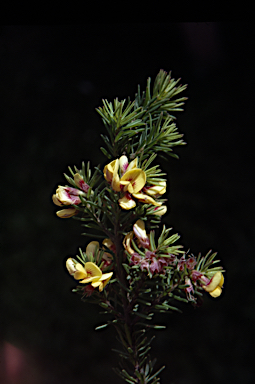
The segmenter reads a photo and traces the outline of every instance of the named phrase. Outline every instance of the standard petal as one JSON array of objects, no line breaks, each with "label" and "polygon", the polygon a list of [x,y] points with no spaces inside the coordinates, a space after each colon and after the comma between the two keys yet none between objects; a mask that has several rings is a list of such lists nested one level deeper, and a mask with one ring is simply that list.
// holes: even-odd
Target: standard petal
[{"label": "standard petal", "polygon": [[120,181],[120,182],[125,181],[129,181],[130,183],[128,186],[128,192],[133,194],[134,193],[138,193],[144,186],[146,182],[146,176],[145,172],[141,169],[140,168],[136,168],[128,171],[123,175]]},{"label": "standard petal", "polygon": [[85,269],[88,275],[89,276],[96,277],[100,278],[102,275],[102,271],[100,269],[95,263],[91,262],[87,262],[86,264],[85,262]]},{"label": "standard petal", "polygon": [[86,248],[86,255],[92,254],[94,258],[95,254],[95,250],[98,249],[99,249],[99,242],[97,241],[93,241],[89,243]]}]

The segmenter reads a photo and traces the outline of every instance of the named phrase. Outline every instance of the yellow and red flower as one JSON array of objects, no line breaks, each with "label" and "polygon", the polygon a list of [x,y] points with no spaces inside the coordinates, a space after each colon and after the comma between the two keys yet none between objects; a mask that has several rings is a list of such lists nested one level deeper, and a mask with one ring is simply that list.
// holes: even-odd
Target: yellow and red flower
[{"label": "yellow and red flower", "polygon": [[[56,193],[52,197],[53,203],[59,206],[70,205],[72,204],[77,205],[81,203],[79,196],[85,197],[89,189],[88,183],[87,185],[80,174],[76,173],[74,176],[74,181],[78,188],[58,186]],[[77,214],[79,212],[74,208],[68,208],[59,211],[56,213],[58,217],[63,218],[69,218]]]},{"label": "yellow and red flower", "polygon": [[222,292],[222,288],[224,283],[224,278],[222,272],[219,271],[214,274],[214,275],[211,279],[206,285],[202,285],[202,288],[206,291],[213,297],[215,298],[220,296]]},{"label": "yellow and red flower", "polygon": [[[159,197],[166,192],[166,181],[160,181],[158,186],[154,185],[146,186],[146,173],[140,168],[138,168],[138,157],[129,163],[127,157],[123,155],[120,159],[117,159],[108,164],[104,168],[104,178],[110,183],[113,190],[117,192],[122,192],[123,196],[118,200],[121,207],[126,210],[133,209],[136,205],[134,198],[141,202],[148,204],[151,204],[157,207],[161,207],[162,203],[157,201],[152,197]],[[166,211],[166,207],[162,206],[165,208],[160,211],[155,211],[155,215],[163,215]]]},{"label": "yellow and red flower", "polygon": [[113,272],[111,272],[103,274],[101,270],[95,263],[91,262],[86,262],[83,267],[83,265],[79,263],[74,263],[73,259],[69,258],[66,263],[66,265],[68,272],[77,280],[81,280],[78,282],[82,284],[86,284],[90,283],[93,288],[98,288],[100,292],[103,290],[108,283],[111,278],[113,274]]}]

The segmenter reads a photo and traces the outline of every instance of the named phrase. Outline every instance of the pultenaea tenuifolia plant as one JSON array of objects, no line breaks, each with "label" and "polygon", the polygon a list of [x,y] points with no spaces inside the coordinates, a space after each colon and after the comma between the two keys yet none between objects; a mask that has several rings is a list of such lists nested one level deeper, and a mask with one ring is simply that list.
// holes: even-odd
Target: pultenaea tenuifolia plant
[{"label": "pultenaea tenuifolia plant", "polygon": [[169,228],[160,225],[162,217],[168,211],[164,195],[167,189],[166,176],[161,170],[156,162],[156,155],[178,157],[173,152],[174,147],[185,143],[177,129],[173,113],[181,110],[186,98],[179,96],[186,88],[161,69],[151,90],[150,77],[146,89],[141,95],[139,86],[133,102],[115,99],[113,103],[103,99],[103,107],[96,109],[103,121],[106,133],[102,137],[105,146],[100,149],[107,158],[104,167],[95,167],[92,172],[90,163],[82,164],[82,169],[69,168],[71,176],[65,175],[69,186],[59,186],[53,197],[53,202],[62,208],[56,214],[61,218],[73,218],[81,221],[82,226],[87,228],[85,236],[94,238],[76,258],[68,258],[66,262],[67,270],[74,279],[78,281],[78,285],[74,291],[82,295],[82,300],[98,304],[103,308],[109,319],[101,328],[110,325],[114,326],[121,346],[119,351],[115,350],[120,355],[119,366],[114,371],[128,383],[155,384],[160,382],[159,375],[163,367],[155,373],[153,369],[155,361],[151,361],[149,353],[152,338],[148,338],[148,330],[162,328],[152,323],[154,312],[163,312],[178,311],[178,301],[196,304],[206,290],[213,298],[221,295],[224,280],[222,267],[216,265],[215,252],[197,256],[185,251],[178,241],[180,237]]}]

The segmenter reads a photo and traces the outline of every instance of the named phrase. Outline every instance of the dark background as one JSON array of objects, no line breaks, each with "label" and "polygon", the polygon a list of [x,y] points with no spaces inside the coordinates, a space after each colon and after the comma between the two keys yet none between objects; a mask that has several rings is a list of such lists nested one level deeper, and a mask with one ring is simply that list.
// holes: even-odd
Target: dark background
[{"label": "dark background", "polygon": [[158,367],[164,364],[167,368],[162,374],[162,383],[183,384],[241,383],[248,384],[254,380],[254,275],[254,121],[252,117],[254,106],[254,25],[246,23],[198,23],[141,24],[89,24],[78,26],[5,26],[0,29],[1,156],[3,160],[1,167],[1,262],[0,273],[1,294],[0,365],[0,382],[6,384],[45,384],[118,383],[122,381],[111,371],[118,357],[110,349],[117,346],[113,330],[94,331],[94,327],[104,322],[103,315],[98,315],[100,309],[83,303],[71,290],[76,284],[65,271],[66,256],[74,256],[80,247],[85,247],[89,240],[81,236],[82,229],[77,221],[58,219],[55,214],[57,208],[50,199],[58,184],[65,184],[63,173],[68,171],[68,166],[81,165],[81,161],[91,160],[92,166],[106,163],[99,149],[102,144],[99,134],[104,128],[100,117],[94,109],[102,104],[102,98],[133,98],[139,83],[144,90],[148,76],[154,79],[160,69],[172,72],[172,76],[188,84],[185,112],[177,113],[177,124],[189,145],[176,149],[181,159],[161,163],[168,176],[168,215],[162,220],[182,235],[182,244],[196,254],[200,251],[204,254],[210,249],[217,251],[223,267],[227,270],[223,294],[218,300],[205,295],[204,305],[198,309],[187,306],[183,307],[184,314],[175,314],[157,318],[158,322],[167,324],[167,331],[157,331],[151,355],[158,357]]}]

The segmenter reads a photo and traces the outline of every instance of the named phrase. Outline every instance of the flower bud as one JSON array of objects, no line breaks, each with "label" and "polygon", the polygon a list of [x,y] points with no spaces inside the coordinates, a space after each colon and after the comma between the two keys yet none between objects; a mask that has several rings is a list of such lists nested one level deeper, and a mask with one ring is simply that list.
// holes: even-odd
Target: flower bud
[{"label": "flower bud", "polygon": [[156,207],[153,212],[154,215],[161,216],[165,214],[167,210],[167,206],[163,205],[159,207]]},{"label": "flower bud", "polygon": [[164,181],[159,182],[160,185],[156,185],[148,186],[144,188],[144,192],[149,195],[155,197],[159,195],[163,195],[166,191],[166,182]]},{"label": "flower bud", "polygon": [[66,262],[66,267],[69,273],[69,274],[73,276],[77,270],[75,265],[76,265],[73,260],[72,258],[68,258]]},{"label": "flower bud", "polygon": [[119,163],[121,174],[122,175],[126,172],[129,165],[128,162],[128,158],[124,155],[120,157],[119,162]]},{"label": "flower bud", "polygon": [[78,188],[79,188],[86,193],[87,193],[89,189],[89,185],[86,183],[84,181],[82,177],[79,173],[76,173],[74,176],[74,181]]},{"label": "flower bud", "polygon": [[57,211],[56,213],[58,217],[63,218],[69,218],[77,214],[79,212],[74,208],[70,208],[68,209],[64,209],[60,211]]}]

